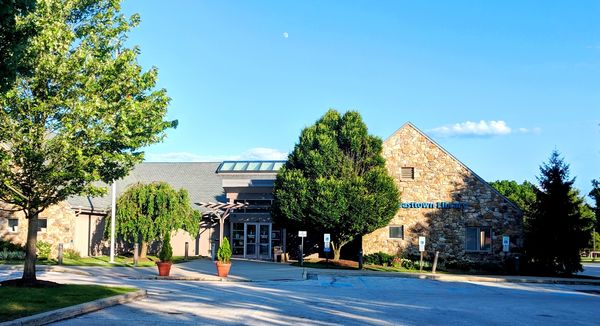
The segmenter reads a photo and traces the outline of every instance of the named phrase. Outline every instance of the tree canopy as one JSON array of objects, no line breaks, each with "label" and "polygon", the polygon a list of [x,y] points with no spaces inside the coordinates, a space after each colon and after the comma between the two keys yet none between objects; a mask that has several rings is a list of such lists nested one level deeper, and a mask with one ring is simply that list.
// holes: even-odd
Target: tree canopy
[{"label": "tree canopy", "polygon": [[581,270],[579,251],[586,246],[589,238],[590,212],[586,212],[582,198],[573,187],[574,179],[570,179],[569,167],[560,156],[558,152],[554,150],[548,162],[543,164],[540,168],[541,173],[538,179],[540,184],[539,189],[536,193],[536,201],[533,203],[527,227],[525,248],[531,264],[539,273],[552,273],[571,274]]},{"label": "tree canopy", "polygon": [[23,57],[26,51],[27,43],[34,31],[31,25],[21,21],[25,16],[34,9],[36,0],[12,0],[10,1],[0,1],[0,92],[3,92],[11,86],[14,82],[18,72],[22,73],[27,72],[27,63]]},{"label": "tree canopy", "polygon": [[508,180],[498,180],[490,183],[490,185],[496,189],[497,191],[519,207],[527,214],[530,210],[532,206],[536,199],[536,187],[531,182],[525,181],[519,185],[516,181]]},{"label": "tree canopy", "polygon": [[30,24],[36,29],[25,52],[30,66],[28,73],[17,74],[15,84],[0,96],[0,199],[25,213],[28,220],[28,236],[23,280],[35,281],[35,246],[38,214],[48,207],[76,194],[100,194],[103,190],[95,185],[95,181],[109,182],[127,175],[132,167],[143,160],[141,148],[162,140],[166,129],[176,126],[176,121],[165,121],[169,99],[164,89],[155,89],[158,71],[154,68],[145,72],[137,62],[138,47],[126,48],[124,44],[128,32],[140,22],[138,14],[128,18],[120,13],[120,0],[49,0],[38,2],[34,11],[22,19],[23,23]]},{"label": "tree canopy", "polygon": [[[200,214],[191,207],[188,193],[186,189],[175,190],[168,184],[164,182],[156,182],[148,184],[137,183],[131,186],[119,197],[117,204],[115,232],[127,241],[137,243],[142,242],[142,257],[144,257],[147,249],[147,244],[155,240],[167,238],[173,230],[183,229],[194,235],[199,232]],[[110,223],[106,223],[106,229],[110,230]]]},{"label": "tree canopy", "polygon": [[350,111],[341,116],[336,110],[330,110],[313,125],[302,130],[299,140],[285,165],[279,172],[275,181],[273,213],[275,219],[283,224],[301,226],[320,233],[331,233],[334,259],[339,259],[340,249],[354,238],[371,232],[388,224],[398,209],[399,193],[393,178],[388,175],[382,155],[382,142],[380,138],[368,134],[367,128],[358,112]]}]

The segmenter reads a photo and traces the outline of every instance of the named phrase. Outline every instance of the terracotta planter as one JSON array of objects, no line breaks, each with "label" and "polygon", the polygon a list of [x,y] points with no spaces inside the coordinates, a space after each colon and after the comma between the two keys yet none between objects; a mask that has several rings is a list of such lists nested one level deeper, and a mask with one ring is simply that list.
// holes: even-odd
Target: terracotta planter
[{"label": "terracotta planter", "polygon": [[169,276],[172,263],[173,262],[156,262],[159,272],[159,276]]},{"label": "terracotta planter", "polygon": [[217,271],[217,275],[220,277],[227,277],[231,267],[231,263],[222,263],[218,261],[216,263]]}]

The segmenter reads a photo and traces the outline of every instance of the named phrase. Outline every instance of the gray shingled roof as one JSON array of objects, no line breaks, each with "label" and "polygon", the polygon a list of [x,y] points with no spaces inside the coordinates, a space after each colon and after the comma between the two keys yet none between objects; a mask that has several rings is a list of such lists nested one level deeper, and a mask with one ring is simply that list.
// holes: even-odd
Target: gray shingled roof
[{"label": "gray shingled roof", "polygon": [[[148,183],[155,181],[163,181],[168,183],[176,189],[185,188],[189,193],[190,199],[194,209],[199,207],[193,204],[201,201],[205,202],[226,201],[221,178],[216,172],[221,162],[197,162],[181,163],[182,162],[162,163],[147,162],[137,165],[129,175],[123,179],[117,181],[117,197],[126,190],[128,186],[139,182]],[[75,209],[79,208],[88,211],[108,211],[111,205],[110,186],[103,184],[103,186],[109,187],[108,194],[102,197],[75,196],[68,199],[68,203]]]}]

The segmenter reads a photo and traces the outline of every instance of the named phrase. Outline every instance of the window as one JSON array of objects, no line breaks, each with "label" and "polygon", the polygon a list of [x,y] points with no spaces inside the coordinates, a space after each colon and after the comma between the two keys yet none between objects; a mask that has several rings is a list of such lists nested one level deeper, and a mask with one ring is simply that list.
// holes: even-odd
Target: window
[{"label": "window", "polygon": [[414,180],[415,176],[415,174],[414,167],[402,167],[401,170],[401,178],[404,179]]},{"label": "window", "polygon": [[17,233],[18,232],[18,228],[19,220],[15,218],[12,218],[8,219],[8,228],[9,232],[13,233]]},{"label": "window", "polygon": [[404,239],[403,226],[389,226],[389,238],[392,239]]},{"label": "window", "polygon": [[47,219],[45,218],[39,218],[38,221],[38,232],[45,232],[47,228]]},{"label": "window", "polygon": [[466,251],[491,251],[491,229],[488,227],[466,227]]}]

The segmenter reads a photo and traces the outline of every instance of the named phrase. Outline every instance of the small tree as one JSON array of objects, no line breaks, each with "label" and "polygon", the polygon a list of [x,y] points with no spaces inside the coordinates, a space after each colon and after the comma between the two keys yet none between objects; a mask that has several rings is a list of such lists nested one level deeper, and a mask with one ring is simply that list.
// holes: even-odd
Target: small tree
[{"label": "small tree", "polygon": [[[199,231],[200,215],[190,205],[188,192],[184,188],[177,191],[165,182],[155,182],[150,184],[137,183],[129,187],[119,198],[117,204],[115,232],[126,240],[136,243],[141,243],[140,252],[140,257],[145,259],[149,242],[165,237],[175,230],[184,229],[194,236]],[[110,229],[110,223],[107,223],[105,233]]]},{"label": "small tree", "polygon": [[278,173],[274,188],[273,216],[283,224],[301,226],[319,232],[330,233],[332,237],[331,245],[334,252],[334,260],[340,259],[341,247],[357,237],[371,232],[388,224],[398,209],[399,193],[393,178],[388,175],[382,155],[382,142],[380,138],[370,135],[359,113],[350,111],[341,116],[336,110],[330,110],[313,125],[303,130],[286,164]]},{"label": "small tree", "polygon": [[232,254],[228,238],[224,236],[223,241],[218,248],[217,257],[218,261],[226,264],[230,263],[231,256]]},{"label": "small tree", "polygon": [[158,259],[159,258],[161,262],[169,262],[172,260],[173,252],[172,247],[170,241],[170,232],[167,232],[164,237],[162,242],[162,246],[159,255]]},{"label": "small tree", "polygon": [[588,242],[589,237],[588,226],[590,221],[582,215],[582,200],[572,186],[575,179],[569,179],[569,167],[560,156],[558,152],[554,151],[551,156],[548,163],[543,164],[540,168],[541,174],[539,178],[540,187],[536,194],[536,200],[532,207],[527,229],[525,249],[534,268],[543,273],[558,273],[571,274],[581,270],[580,257],[580,249],[584,248]]},{"label": "small tree", "polygon": [[0,93],[0,199],[16,210],[23,212],[28,221],[26,252],[22,283],[35,283],[36,277],[35,269],[38,215],[47,208],[78,194],[99,195],[103,189],[94,186],[97,181],[108,183],[126,176],[133,166],[143,160],[142,148],[162,140],[166,129],[176,126],[176,122],[164,121],[169,100],[165,90],[154,90],[158,76],[155,68],[145,72],[137,62],[138,48],[124,48],[128,31],[139,23],[138,15],[127,18],[120,14],[120,0],[47,0],[37,2],[35,11],[16,23],[32,24],[35,30],[26,51],[28,71],[22,74],[17,71],[16,82],[5,92]]}]

